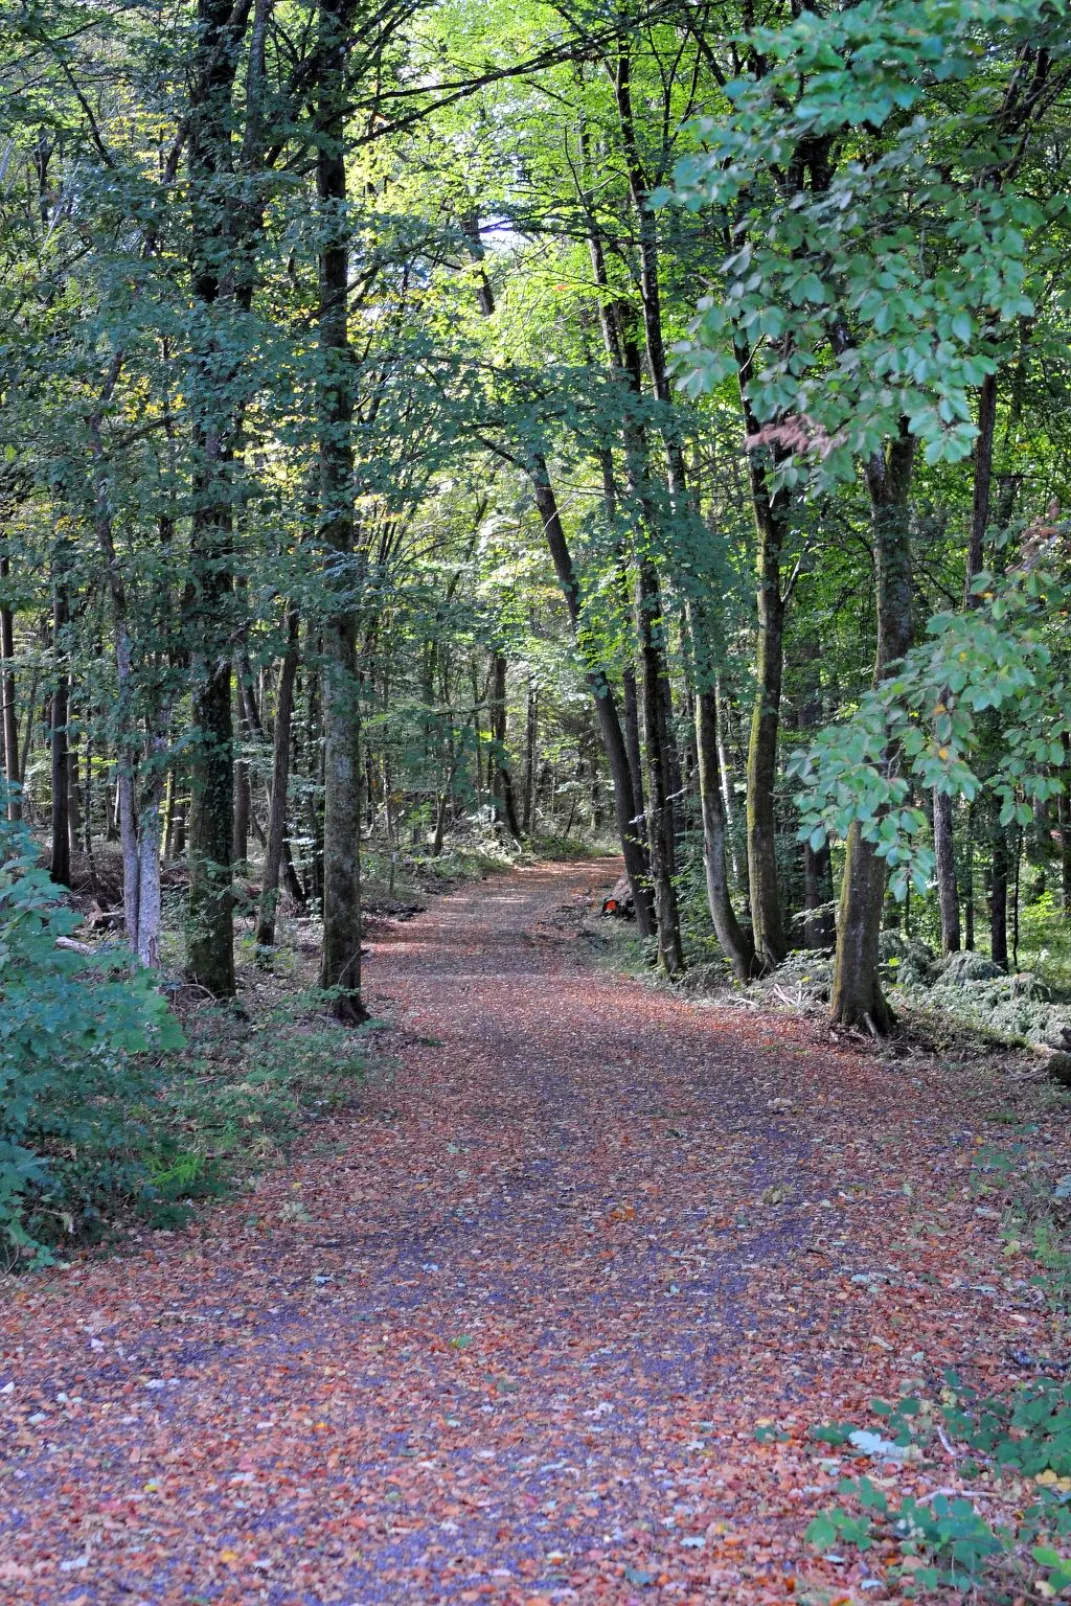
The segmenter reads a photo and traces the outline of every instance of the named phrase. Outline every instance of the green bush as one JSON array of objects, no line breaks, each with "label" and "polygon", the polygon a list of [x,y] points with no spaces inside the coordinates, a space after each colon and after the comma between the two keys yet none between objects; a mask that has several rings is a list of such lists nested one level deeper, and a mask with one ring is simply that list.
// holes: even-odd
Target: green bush
[{"label": "green bush", "polygon": [[6,1247],[9,1264],[49,1258],[49,1247],[65,1237],[90,1234],[112,1202],[124,1198],[134,1201],[150,1187],[149,1131],[163,1056],[182,1045],[182,1033],[149,974],[132,968],[127,952],[112,946],[91,957],[56,945],[80,923],[46,873],[37,867],[35,845],[26,827],[3,819],[0,823],[0,1242]]}]

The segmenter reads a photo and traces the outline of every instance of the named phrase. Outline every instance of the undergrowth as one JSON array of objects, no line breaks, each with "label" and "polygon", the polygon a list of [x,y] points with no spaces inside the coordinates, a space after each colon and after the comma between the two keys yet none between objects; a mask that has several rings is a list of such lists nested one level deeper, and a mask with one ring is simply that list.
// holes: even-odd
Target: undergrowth
[{"label": "undergrowth", "polygon": [[0,818],[0,1265],[12,1269],[46,1264],[69,1246],[103,1240],[126,1221],[172,1226],[187,1215],[194,1199],[223,1191],[233,1178],[281,1153],[306,1122],[345,1104],[368,1066],[367,1033],[344,1029],[325,1016],[329,997],[320,991],[277,993],[252,1021],[240,1005],[220,1005],[177,983],[161,990],[159,974],[138,969],[119,944],[65,946],[81,919],[37,863],[36,846],[24,825]]},{"label": "undergrowth", "polygon": [[[877,1430],[852,1424],[828,1424],[812,1429],[812,1438],[884,1465],[956,1459],[956,1487],[895,1499],[871,1476],[847,1476],[839,1482],[840,1503],[817,1516],[807,1528],[807,1540],[821,1552],[848,1547],[877,1554],[887,1581],[907,1596],[948,1592],[1001,1606],[1031,1598],[1053,1600],[1071,1597],[1071,1361],[1064,1359],[1047,1362],[1045,1373],[1002,1393],[982,1393],[950,1369],[932,1398],[921,1391],[893,1402],[872,1401]],[[1000,1228],[1006,1254],[1032,1268],[1028,1279],[1045,1297],[1060,1349],[1066,1353],[1071,1321],[1071,1173],[1055,1179],[1029,1159],[1025,1141],[1037,1128],[1022,1123],[1008,1144],[980,1148],[972,1173],[973,1190],[1004,1205]]]}]

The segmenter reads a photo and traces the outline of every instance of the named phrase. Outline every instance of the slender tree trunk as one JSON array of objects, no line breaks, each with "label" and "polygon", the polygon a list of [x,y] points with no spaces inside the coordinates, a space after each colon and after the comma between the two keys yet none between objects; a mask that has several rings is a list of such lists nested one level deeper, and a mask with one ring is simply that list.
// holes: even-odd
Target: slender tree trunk
[{"label": "slender tree trunk", "polygon": [[529,837],[534,829],[536,780],[538,761],[538,701],[535,685],[530,681],[528,686],[525,735],[525,765],[522,819],[523,833]]},{"label": "slender tree trunk", "polygon": [[750,895],[746,872],[746,861],[741,860],[738,850],[738,833],[735,789],[732,776],[732,767],[729,761],[727,738],[730,705],[720,674],[716,677],[715,690],[718,717],[717,730],[718,754],[723,794],[725,823],[728,836],[729,855],[734,884],[742,892],[750,908]]},{"label": "slender tree trunk", "polygon": [[972,607],[979,601],[972,591],[973,582],[983,568],[985,536],[989,521],[998,386],[996,373],[985,376],[981,385],[979,399],[978,432],[974,447],[974,468],[972,509],[965,577],[964,607]]},{"label": "slender tree trunk", "polygon": [[[973,583],[983,566],[985,536],[989,521],[997,396],[997,377],[992,374],[984,377],[979,396],[978,435],[975,442],[972,509],[965,572],[963,607],[969,609],[979,602],[973,591]],[[933,795],[933,828],[942,953],[948,954],[959,950],[961,941],[959,898],[956,876],[952,799],[950,795],[935,791]],[[946,702],[949,694],[945,689],[939,701]]]},{"label": "slender tree trunk", "polygon": [[1008,900],[1010,860],[1007,832],[996,817],[998,812],[995,807],[992,830],[991,855],[990,946],[992,961],[1007,970],[1009,957],[1008,942]]},{"label": "slender tree trunk", "polygon": [[623,727],[632,780],[632,804],[637,835],[646,835],[646,807],[644,790],[638,691],[635,671],[630,663],[622,672],[622,703]]},{"label": "slender tree trunk", "polygon": [[281,665],[273,738],[273,765],[268,830],[256,938],[258,948],[268,949],[274,946],[279,881],[283,860],[287,815],[293,702],[299,657],[299,624],[297,611],[291,609],[288,614],[287,648]]},{"label": "slender tree trunk", "polygon": [[[809,949],[825,949],[834,946],[836,936],[833,903],[831,855],[828,840],[815,849],[808,839],[803,845],[804,908],[806,912],[803,931],[805,947]],[[820,649],[817,639],[808,639],[800,647],[803,688],[798,708],[797,727],[806,738],[819,724],[823,715],[819,667]]]},{"label": "slender tree trunk", "polygon": [[[318,99],[317,185],[320,208],[319,329],[322,375],[318,389],[321,539],[332,554],[334,567],[345,572],[345,589],[352,591],[355,575],[353,397],[348,318],[349,270],[349,225],[346,213],[347,186],[344,141],[347,98],[346,69],[349,46],[346,0],[319,0],[317,16],[322,59]],[[344,1023],[355,1024],[368,1018],[361,999],[360,796],[361,765],[355,617],[348,599],[327,619],[323,639],[324,803],[323,942],[320,987],[335,990],[333,1014]]]},{"label": "slender tree trunk", "polygon": [[947,793],[935,791],[933,798],[933,831],[940,919],[942,954],[949,954],[960,950],[961,943],[959,896],[956,874],[954,843],[952,797]]},{"label": "slender tree trunk", "polygon": [[[66,632],[69,621],[69,600],[65,580],[59,574],[54,578],[52,633],[56,678],[51,700],[50,724],[51,738],[51,849],[50,872],[53,881],[66,887],[71,886],[71,863],[69,817],[70,788],[69,765],[69,677],[61,662],[67,649]],[[61,565],[64,560],[62,552],[57,559]]]},{"label": "slender tree trunk", "polygon": [[515,840],[519,840],[521,835],[507,750],[507,661],[505,655],[496,651],[492,657],[490,708],[491,735],[494,746],[492,762],[493,771],[492,794],[495,801],[496,817],[502,820]]},{"label": "slender tree trunk", "polygon": [[[250,776],[247,762],[242,758],[237,758],[234,767],[234,800],[231,856],[235,865],[245,864],[248,859],[250,822],[252,805]],[[248,723],[244,712],[241,689],[236,680],[235,689],[235,710],[241,735],[247,739],[249,734]]]},{"label": "slender tree trunk", "polygon": [[661,637],[663,626],[660,594],[653,566],[641,558],[638,567],[638,621],[641,649],[643,711],[647,752],[647,778],[650,803],[648,815],[648,840],[658,942],[659,963],[668,975],[675,976],[685,969],[673,866],[673,820],[662,686],[663,655]]},{"label": "slender tree trunk", "polygon": [[[831,1012],[833,1022],[844,1027],[867,1026],[873,1033],[886,1034],[891,1029],[892,1015],[881,988],[879,974],[879,939],[887,866],[856,822],[849,829],[841,894]],[[877,612],[877,649],[873,682],[879,683],[909,648],[911,629],[911,563],[908,503],[915,444],[905,425],[885,453],[877,454],[866,463],[866,479],[871,499]],[[895,751],[886,755],[887,768],[895,762]]]},{"label": "slender tree trunk", "polygon": [[[0,678],[0,699],[3,711],[3,748],[5,777],[10,787],[18,788],[20,781],[18,726],[15,673],[12,666],[15,658],[14,635],[14,614],[10,605],[4,601],[0,606],[0,659],[3,663]],[[22,818],[21,794],[10,790],[7,801],[8,818],[13,821]],[[10,561],[6,552],[0,555],[0,590],[5,589],[10,577]]]},{"label": "slender tree trunk", "polygon": [[787,952],[777,871],[777,846],[775,806],[780,709],[783,675],[783,640],[785,607],[781,592],[781,555],[787,529],[768,493],[764,467],[751,455],[750,466],[753,505],[758,542],[757,630],[755,676],[756,685],[747,758],[747,855],[753,931],[757,957],[767,969],[777,967]]},{"label": "slender tree trunk", "polygon": [[81,830],[82,818],[80,776],[80,742],[78,733],[74,732],[69,736],[68,771],[68,820],[69,852],[72,858],[81,849]]},{"label": "slender tree trunk", "polygon": [[586,678],[594,700],[602,740],[610,770],[617,827],[641,934],[648,937],[654,933],[654,914],[647,882],[647,862],[633,823],[633,783],[627,750],[612,689],[594,658],[582,627],[579,588],[545,457],[541,451],[532,450],[526,466],[551,558],[565,599],[573,634],[586,665]]},{"label": "slender tree trunk", "polygon": [[[1061,884],[1061,908],[1064,921],[1071,921],[1071,770],[1064,770],[1064,790],[1057,798],[1060,841]],[[1068,738],[1064,736],[1065,753],[1069,745]]]},{"label": "slender tree trunk", "polygon": [[968,806],[965,853],[964,902],[965,931],[964,944],[967,951],[974,951],[975,947],[974,831],[975,823],[975,811],[973,803]]},{"label": "slender tree trunk", "polygon": [[731,902],[726,869],[726,830],[718,748],[716,693],[712,689],[696,691],[696,738],[704,839],[704,862],[709,909],[717,938],[738,979],[747,982],[755,973],[755,953],[749,936],[739,925]]}]

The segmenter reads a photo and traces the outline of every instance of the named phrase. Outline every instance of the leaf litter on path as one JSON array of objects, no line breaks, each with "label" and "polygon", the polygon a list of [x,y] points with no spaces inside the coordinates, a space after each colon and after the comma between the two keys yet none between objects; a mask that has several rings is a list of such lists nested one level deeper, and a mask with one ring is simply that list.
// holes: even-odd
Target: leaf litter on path
[{"label": "leaf litter on path", "polygon": [[135,1253],[14,1285],[4,1311],[0,1401],[6,1443],[0,1568],[5,1600],[29,1606],[308,1606],[454,1602],[842,1602],[886,1599],[880,1557],[815,1558],[801,1535],[861,1456],[903,1493],[921,1491],[926,1475],[862,1433],[850,1457],[807,1437],[814,1424],[866,1420],[871,1398],[940,1387],[941,1368],[954,1365],[989,1387],[1016,1373],[1010,1354],[1045,1352],[1049,1320],[977,1195],[975,1159],[986,1116],[1009,1101],[994,1068],[900,1067],[817,1040],[813,1027],[787,1018],[706,1008],[594,970],[567,909],[607,877],[605,864],[540,865],[452,895],[374,944],[368,972],[372,1008],[390,996],[400,1066],[389,1086],[370,1084],[323,1144],[313,1132],[290,1165],[261,1178],[256,1199],[213,1206],[182,1233],[154,1235]]}]

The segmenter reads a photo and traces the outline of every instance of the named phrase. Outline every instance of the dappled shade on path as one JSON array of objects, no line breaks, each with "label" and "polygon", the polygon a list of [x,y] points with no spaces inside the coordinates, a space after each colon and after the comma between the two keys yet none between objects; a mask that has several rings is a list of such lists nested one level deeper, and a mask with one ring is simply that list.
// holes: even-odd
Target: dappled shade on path
[{"label": "dappled shade on path", "polygon": [[931,1389],[948,1363],[993,1380],[1045,1337],[1031,1290],[1011,1297],[991,1212],[979,1215],[969,1177],[984,1114],[1004,1098],[992,1072],[946,1072],[920,1062],[895,1065],[819,1043],[807,1025],[750,1012],[708,1009],[596,970],[580,916],[614,879],[606,865],[541,866],[455,893],[374,945],[368,971],[371,1005],[392,1017],[396,1070],[372,1079],[351,1114],[314,1128],[291,1164],[263,1178],[255,1194],[203,1211],[187,1233],[147,1236],[138,1253],[20,1285],[7,1303],[2,1374],[7,1496],[0,1560],[4,1598],[25,1603],[271,1603],[601,1600],[785,1601],[820,1585],[845,1599],[882,1600],[880,1556],[841,1566],[809,1555],[802,1530],[835,1489],[838,1467],[805,1430],[917,1382]]}]

